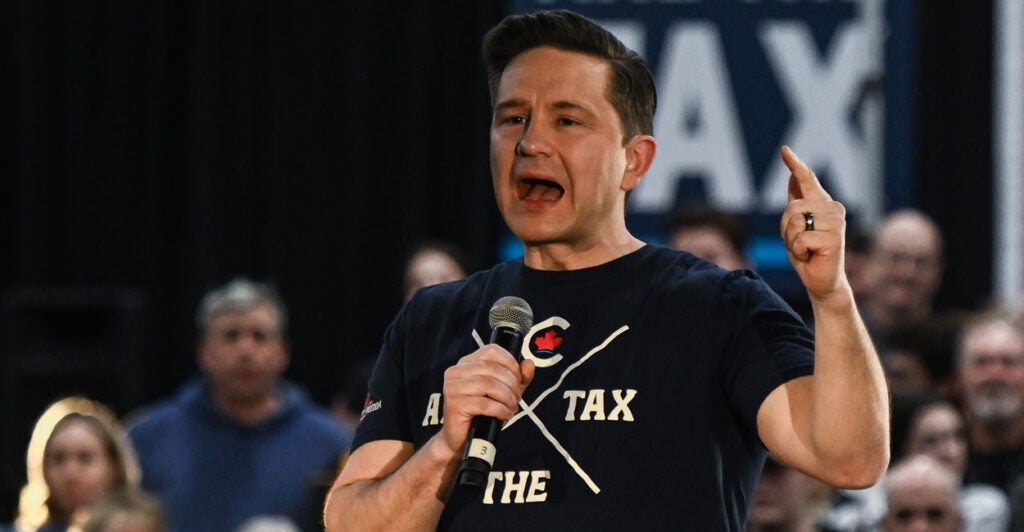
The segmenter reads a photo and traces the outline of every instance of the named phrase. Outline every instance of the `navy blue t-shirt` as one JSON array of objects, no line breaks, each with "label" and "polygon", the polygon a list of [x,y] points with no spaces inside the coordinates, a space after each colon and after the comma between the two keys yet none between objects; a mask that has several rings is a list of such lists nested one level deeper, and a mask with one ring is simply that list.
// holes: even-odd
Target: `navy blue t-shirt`
[{"label": "navy blue t-shirt", "polygon": [[649,245],[609,263],[581,270],[559,272],[532,270],[517,259],[459,281],[421,290],[391,323],[369,385],[370,400],[353,447],[381,439],[410,441],[418,448],[441,428],[443,410],[441,394],[444,370],[475,350],[489,338],[488,311],[497,299],[511,295],[523,298],[533,307],[534,325],[524,340],[523,354],[537,362],[536,377],[525,393],[519,414],[503,427],[488,484],[483,492],[457,488],[449,499],[439,529],[548,530],[584,529],[693,530],[742,530],[766,452],[756,433],[756,414],[764,398],[781,383],[813,372],[813,336],[801,320],[759,277],[748,271],[726,272],[689,254]]}]

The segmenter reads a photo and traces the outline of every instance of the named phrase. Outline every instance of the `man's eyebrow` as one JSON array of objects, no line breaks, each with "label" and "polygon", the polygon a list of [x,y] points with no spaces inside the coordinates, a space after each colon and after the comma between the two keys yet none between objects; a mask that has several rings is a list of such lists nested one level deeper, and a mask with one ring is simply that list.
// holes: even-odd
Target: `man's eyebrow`
[{"label": "man's eyebrow", "polygon": [[592,108],[577,102],[569,100],[560,100],[550,104],[552,109],[560,111],[574,111],[578,116],[587,117],[594,117],[597,113]]},{"label": "man's eyebrow", "polygon": [[525,105],[525,101],[517,98],[513,98],[497,103],[494,108],[495,112],[517,107]]},{"label": "man's eyebrow", "polygon": [[562,100],[554,102],[551,106],[556,109],[575,109],[583,111],[588,111],[588,109],[582,105],[572,101],[565,100]]},{"label": "man's eyebrow", "polygon": [[[550,107],[556,109],[566,109],[577,110],[585,112],[592,112],[586,107],[573,101],[567,100],[559,100],[551,104]],[[520,107],[526,105],[526,101],[518,98],[513,98],[497,103],[494,109],[496,112],[512,108]]]}]

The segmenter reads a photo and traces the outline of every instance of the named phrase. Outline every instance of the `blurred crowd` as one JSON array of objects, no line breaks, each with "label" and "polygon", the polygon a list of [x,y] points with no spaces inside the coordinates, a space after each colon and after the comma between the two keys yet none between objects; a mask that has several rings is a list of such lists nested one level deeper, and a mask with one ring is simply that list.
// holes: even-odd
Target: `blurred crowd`
[{"label": "blurred crowd", "polygon": [[[59,397],[39,416],[26,449],[26,482],[20,493],[14,522],[0,527],[0,531],[75,532],[288,532],[322,530],[321,517],[324,495],[344,462],[362,409],[373,358],[357,361],[328,406],[316,405],[302,385],[284,377],[292,355],[288,340],[289,313],[283,297],[272,284],[239,277],[207,292],[197,305],[196,324],[199,340],[195,350],[196,376],[181,385],[174,395],[119,419],[108,406],[83,396]],[[420,287],[463,278],[469,269],[462,251],[450,243],[428,240],[410,250],[401,281],[405,301]]]},{"label": "blurred crowd", "polygon": [[[751,511],[749,529],[757,531],[991,531],[1024,530],[1024,314],[1020,307],[994,305],[983,309],[936,309],[935,300],[943,279],[945,250],[941,230],[926,213],[909,209],[892,212],[870,231],[848,231],[845,266],[859,307],[884,365],[892,403],[891,467],[881,482],[867,490],[835,490],[772,459],[766,463]],[[688,207],[673,215],[667,227],[669,245],[692,252],[729,269],[757,267],[745,251],[742,219],[707,207]]]},{"label": "blurred crowd", "polygon": [[[84,397],[60,397],[41,414],[26,448],[26,483],[19,497],[15,522],[0,530],[83,531],[278,531],[319,530],[323,496],[343,463],[363,406],[372,358],[356,361],[330,405],[316,405],[300,384],[283,377],[290,360],[287,306],[272,285],[238,277],[206,294],[197,306],[196,375],[173,396],[119,419],[105,406]],[[766,462],[750,515],[749,530],[811,531],[938,530],[989,531],[1024,530],[1024,316],[1020,308],[936,309],[934,300],[943,280],[945,250],[941,231],[924,212],[900,209],[869,231],[849,230],[845,266],[861,313],[882,358],[892,399],[891,468],[879,484],[864,490],[835,490],[771,458]],[[727,269],[758,269],[749,252],[749,236],[742,218],[705,206],[684,206],[665,220],[665,244],[690,252]],[[405,301],[422,286],[460,279],[473,269],[454,245],[443,242],[425,242],[410,251],[401,282]]]}]

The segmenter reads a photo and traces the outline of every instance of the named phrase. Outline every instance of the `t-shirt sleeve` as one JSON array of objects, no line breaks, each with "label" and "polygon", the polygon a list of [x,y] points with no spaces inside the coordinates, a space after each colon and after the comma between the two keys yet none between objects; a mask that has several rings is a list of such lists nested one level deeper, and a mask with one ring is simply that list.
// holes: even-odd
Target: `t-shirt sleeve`
[{"label": "t-shirt sleeve", "polygon": [[409,427],[407,405],[403,383],[404,379],[404,370],[405,328],[408,306],[405,307],[388,327],[385,333],[384,341],[367,384],[368,393],[352,445],[353,451],[367,442],[378,440],[391,440],[412,441],[412,435]]},{"label": "t-shirt sleeve", "polygon": [[723,382],[730,399],[746,426],[756,434],[756,419],[758,411],[765,398],[777,387],[794,378],[813,374],[814,362],[814,335],[795,311],[758,276],[750,271],[734,271],[723,280],[722,291],[725,313],[729,316],[726,321],[734,326],[726,344],[723,365]]}]

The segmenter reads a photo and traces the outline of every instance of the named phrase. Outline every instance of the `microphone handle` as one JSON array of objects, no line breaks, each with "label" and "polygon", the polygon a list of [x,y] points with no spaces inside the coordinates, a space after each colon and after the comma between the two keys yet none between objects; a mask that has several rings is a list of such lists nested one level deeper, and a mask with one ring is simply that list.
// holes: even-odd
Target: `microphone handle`
[{"label": "microphone handle", "polygon": [[[488,477],[497,452],[497,441],[502,425],[502,420],[487,416],[477,416],[472,420],[463,458],[457,474],[457,484],[482,489],[486,486]],[[493,329],[489,343],[499,345],[514,355],[517,361],[521,361],[520,349],[522,344],[523,336],[515,327],[498,326]]]}]

